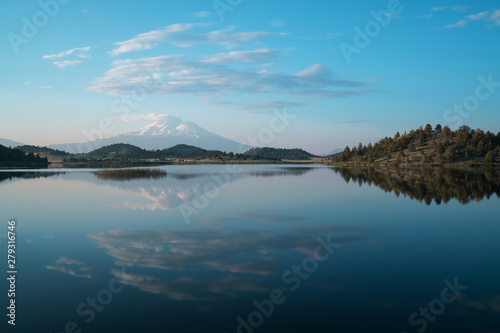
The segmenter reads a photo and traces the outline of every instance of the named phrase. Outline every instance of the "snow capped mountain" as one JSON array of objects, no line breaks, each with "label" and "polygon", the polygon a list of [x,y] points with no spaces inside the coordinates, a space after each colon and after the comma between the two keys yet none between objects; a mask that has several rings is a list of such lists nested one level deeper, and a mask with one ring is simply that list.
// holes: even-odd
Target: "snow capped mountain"
[{"label": "snow capped mountain", "polygon": [[240,153],[252,148],[208,131],[192,122],[186,122],[178,117],[167,115],[161,115],[156,118],[154,122],[138,130],[121,134],[105,139],[79,143],[50,145],[49,148],[64,150],[71,153],[86,153],[110,144],[123,143],[131,144],[147,150],[168,148],[178,144],[185,144],[211,150],[217,150],[229,152]]}]

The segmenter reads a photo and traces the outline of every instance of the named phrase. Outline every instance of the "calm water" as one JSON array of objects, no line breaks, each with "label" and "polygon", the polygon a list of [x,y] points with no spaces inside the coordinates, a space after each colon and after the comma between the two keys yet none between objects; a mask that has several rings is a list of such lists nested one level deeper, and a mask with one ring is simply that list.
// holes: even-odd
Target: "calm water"
[{"label": "calm water", "polygon": [[[474,175],[455,173],[421,175],[416,170],[410,179],[384,172],[333,169],[324,167],[264,165],[231,167],[223,166],[167,166],[168,177],[157,179],[102,179],[89,170],[64,170],[36,173],[0,173],[1,251],[6,252],[7,220],[17,219],[17,261],[18,267],[16,328],[6,324],[5,313],[3,327],[15,332],[171,332],[500,332],[500,229],[498,189],[500,184],[496,174]],[[8,300],[2,290],[4,311]],[[4,279],[2,289],[9,289]]]}]

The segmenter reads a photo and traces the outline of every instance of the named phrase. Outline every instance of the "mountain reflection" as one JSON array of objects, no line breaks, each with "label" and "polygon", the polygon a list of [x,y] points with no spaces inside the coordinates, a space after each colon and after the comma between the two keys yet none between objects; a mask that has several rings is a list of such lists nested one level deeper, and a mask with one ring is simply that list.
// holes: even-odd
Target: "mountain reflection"
[{"label": "mountain reflection", "polygon": [[500,198],[500,171],[493,169],[457,169],[435,168],[408,169],[402,168],[391,169],[371,168],[334,168],[334,171],[342,176],[347,184],[351,181],[356,182],[361,186],[363,184],[373,184],[387,192],[393,192],[398,196],[402,194],[416,200],[422,201],[429,205],[434,200],[438,205],[442,202],[446,203],[453,199],[457,200],[464,205],[474,200],[479,202],[485,198],[489,199],[492,194],[496,194]]},{"label": "mountain reflection", "polygon": [[223,188],[235,181],[248,177],[272,177],[295,176],[301,176],[316,168],[306,167],[288,167],[274,168],[271,170],[265,170],[259,171],[242,169],[238,172],[188,173],[168,173],[166,176],[159,179],[149,179],[133,178],[126,182],[114,182],[107,178],[99,177],[100,184],[104,183],[123,190],[134,192],[147,199],[148,203],[126,201],[121,205],[115,205],[116,208],[124,208],[138,210],[169,210],[178,207],[184,203],[189,203],[196,200],[208,192]]},{"label": "mountain reflection", "polygon": [[273,177],[294,176],[301,176],[315,169],[316,168],[310,167],[285,167],[278,170],[253,171],[255,172],[253,172],[248,173],[253,177]]},{"label": "mountain reflection", "polygon": [[16,172],[18,171],[12,172],[1,172],[0,170],[0,182],[8,180],[19,179],[30,179],[47,178],[64,174],[64,172]]},{"label": "mountain reflection", "polygon": [[332,243],[344,244],[365,239],[370,232],[359,228],[350,228],[327,225],[309,225],[305,227],[293,227],[276,230],[236,230],[232,228],[221,228],[212,226],[201,228],[183,228],[165,231],[161,230],[116,230],[88,235],[103,250],[114,259],[116,265],[127,267],[126,272],[114,271],[115,276],[121,281],[148,293],[161,294],[174,300],[209,300],[219,294],[234,296],[236,292],[249,291],[263,291],[268,289],[263,281],[266,276],[280,275],[283,269],[280,264],[285,254],[296,253],[312,256],[317,244],[317,237],[330,235]]}]

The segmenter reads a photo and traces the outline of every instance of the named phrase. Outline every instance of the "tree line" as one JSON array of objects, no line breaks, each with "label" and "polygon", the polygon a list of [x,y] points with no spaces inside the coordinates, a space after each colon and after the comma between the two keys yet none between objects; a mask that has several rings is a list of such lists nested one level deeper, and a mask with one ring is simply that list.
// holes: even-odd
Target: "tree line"
[{"label": "tree line", "polygon": [[392,137],[386,137],[374,144],[365,145],[361,143],[356,147],[346,146],[343,152],[332,157],[332,163],[350,162],[359,163],[381,163],[432,164],[455,163],[471,162],[492,164],[500,160],[500,132],[495,135],[489,131],[485,132],[480,129],[473,130],[468,126],[464,125],[453,132],[448,126],[442,127],[439,123],[433,128],[430,124],[402,135],[398,132]]}]

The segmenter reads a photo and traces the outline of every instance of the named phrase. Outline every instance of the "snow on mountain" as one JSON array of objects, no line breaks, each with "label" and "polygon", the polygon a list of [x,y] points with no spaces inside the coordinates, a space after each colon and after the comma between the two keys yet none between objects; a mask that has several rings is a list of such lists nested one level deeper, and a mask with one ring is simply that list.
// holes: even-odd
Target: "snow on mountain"
[{"label": "snow on mountain", "polygon": [[250,146],[244,145],[206,130],[192,122],[186,122],[178,117],[167,115],[162,115],[152,123],[138,130],[121,134],[105,139],[88,142],[50,145],[50,148],[62,150],[72,153],[86,153],[104,146],[117,143],[125,143],[134,145],[147,150],[168,148],[178,144],[185,144],[211,150],[217,150],[237,153],[241,153],[251,148]]}]

